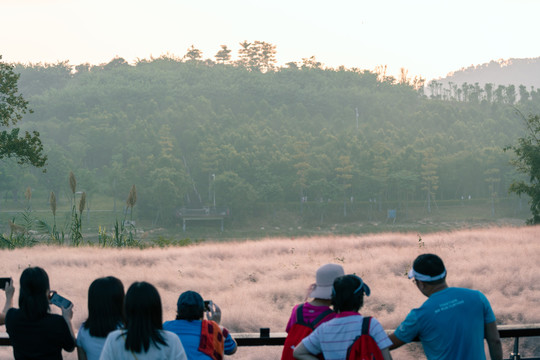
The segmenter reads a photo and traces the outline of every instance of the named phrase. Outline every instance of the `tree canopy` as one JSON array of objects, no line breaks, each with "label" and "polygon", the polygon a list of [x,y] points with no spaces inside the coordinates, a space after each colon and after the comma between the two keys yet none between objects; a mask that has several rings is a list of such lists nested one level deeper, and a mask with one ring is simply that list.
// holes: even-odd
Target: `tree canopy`
[{"label": "tree canopy", "polygon": [[1,61],[2,57],[0,55],[0,125],[9,128],[0,132],[0,159],[7,157],[10,158],[14,156],[19,164],[29,164],[38,167],[44,167],[47,157],[43,153],[43,147],[37,131],[29,132],[25,131],[23,136],[19,136],[20,129],[15,127],[17,124],[27,112],[32,112],[28,108],[28,103],[18,91],[18,82],[20,75],[15,73],[12,66]]},{"label": "tree canopy", "polygon": [[510,191],[519,194],[527,194],[530,198],[530,207],[532,216],[528,221],[529,224],[540,224],[540,115],[529,115],[527,118],[523,117],[526,123],[527,133],[525,136],[518,139],[517,144],[508,148],[513,150],[518,158],[512,161],[517,170],[528,177],[528,181],[516,181],[511,184]]},{"label": "tree canopy", "polygon": [[[356,69],[326,69],[313,57],[304,59],[303,65],[290,64],[282,68],[275,66],[274,48],[262,42],[245,43],[240,60],[233,63],[225,46],[216,56],[217,62],[202,60],[195,46],[187,50],[193,55],[182,59],[165,56],[129,64],[119,57],[106,64],[71,67],[67,63],[16,65],[14,70],[21,74],[19,86],[36,111],[25,116],[25,123],[40,131],[49,160],[47,174],[32,174],[34,183],[58,194],[70,170],[81,175],[81,187],[91,196],[89,189],[122,199],[134,183],[137,187],[139,212],[158,221],[169,221],[179,207],[194,207],[228,206],[236,217],[253,215],[255,205],[315,202],[321,206],[334,201],[341,203],[344,216],[348,212],[347,201],[372,201],[404,204],[411,200],[458,199],[462,197],[487,198],[506,193],[516,174],[502,148],[524,135],[514,108],[533,113],[540,113],[540,91],[530,88],[529,96],[509,101],[512,91],[503,86],[500,99],[473,86],[457,86],[448,94],[437,84],[427,96],[420,87],[421,79],[407,80],[406,70],[397,82],[382,70],[378,73]],[[5,164],[0,181],[5,190],[29,186],[12,180],[16,171]]]}]

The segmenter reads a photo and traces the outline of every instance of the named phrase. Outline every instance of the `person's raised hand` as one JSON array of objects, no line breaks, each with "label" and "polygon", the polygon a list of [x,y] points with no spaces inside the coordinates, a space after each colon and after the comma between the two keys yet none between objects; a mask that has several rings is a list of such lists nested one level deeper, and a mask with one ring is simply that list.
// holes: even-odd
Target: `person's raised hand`
[{"label": "person's raised hand", "polygon": [[69,304],[71,305],[66,308],[61,307],[62,315],[63,317],[68,320],[71,320],[73,316],[73,309],[74,305],[73,304]]},{"label": "person's raised hand", "polygon": [[221,310],[218,305],[211,301],[208,306],[209,310],[206,311],[206,319],[214,321],[218,324],[220,324],[221,318]]},{"label": "person's raised hand", "polygon": [[6,282],[5,290],[7,299],[12,299],[14,295],[15,289],[13,282],[13,279],[11,279],[7,284]]}]

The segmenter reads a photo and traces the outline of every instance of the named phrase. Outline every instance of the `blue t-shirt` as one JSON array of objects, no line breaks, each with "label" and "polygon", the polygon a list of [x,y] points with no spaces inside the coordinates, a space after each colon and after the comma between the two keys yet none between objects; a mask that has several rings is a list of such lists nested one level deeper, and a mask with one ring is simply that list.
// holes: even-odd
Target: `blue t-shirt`
[{"label": "blue t-shirt", "polygon": [[[178,335],[181,341],[189,360],[212,360],[209,356],[203,353],[198,350],[200,341],[202,322],[201,320],[195,320],[191,321],[183,320],[175,320],[171,321],[168,321],[163,324],[163,329],[170,331]],[[224,353],[228,355],[234,352],[237,346],[236,343],[230,334],[226,329],[222,328],[223,334],[225,336],[224,347]]]},{"label": "blue t-shirt", "polygon": [[420,308],[413,309],[395,331],[394,335],[403,342],[408,343],[418,336],[421,340],[427,360],[485,359],[484,342],[484,325],[496,321],[495,316],[488,300],[480,291],[461,288],[447,288],[431,295]]}]

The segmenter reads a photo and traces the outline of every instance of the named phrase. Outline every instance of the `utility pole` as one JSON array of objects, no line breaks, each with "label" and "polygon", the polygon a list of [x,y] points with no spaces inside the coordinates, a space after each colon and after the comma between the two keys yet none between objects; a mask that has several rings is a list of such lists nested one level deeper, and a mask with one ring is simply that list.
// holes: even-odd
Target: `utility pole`
[{"label": "utility pole", "polygon": [[215,186],[215,174],[212,174],[213,180],[213,200],[214,212],[216,208],[216,203]]}]

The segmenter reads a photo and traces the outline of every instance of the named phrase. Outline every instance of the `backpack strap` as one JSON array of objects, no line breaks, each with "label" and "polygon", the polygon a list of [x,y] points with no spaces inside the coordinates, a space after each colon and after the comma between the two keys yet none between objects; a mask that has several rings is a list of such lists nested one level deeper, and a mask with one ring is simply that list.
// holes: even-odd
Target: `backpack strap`
[{"label": "backpack strap", "polygon": [[370,316],[363,318],[362,327],[362,335],[369,335],[370,324],[371,320],[372,317]]},{"label": "backpack strap", "polygon": [[300,324],[301,325],[308,326],[310,325],[306,323],[303,316],[303,308],[304,304],[299,304],[296,310],[296,323]]},{"label": "backpack strap", "polygon": [[301,325],[303,325],[309,327],[313,329],[326,317],[334,312],[332,309],[328,309],[315,318],[311,323],[307,323],[304,318],[303,315],[303,310],[304,304],[299,304],[296,310],[296,322]]},{"label": "backpack strap", "polygon": [[322,313],[316,318],[312,321],[310,325],[314,328],[326,317],[334,312],[332,309],[328,309]]}]

